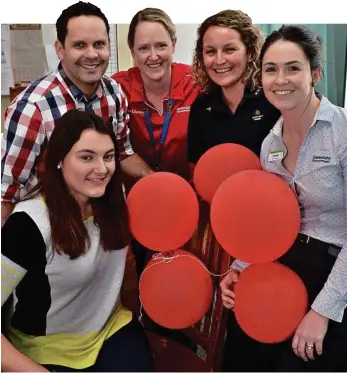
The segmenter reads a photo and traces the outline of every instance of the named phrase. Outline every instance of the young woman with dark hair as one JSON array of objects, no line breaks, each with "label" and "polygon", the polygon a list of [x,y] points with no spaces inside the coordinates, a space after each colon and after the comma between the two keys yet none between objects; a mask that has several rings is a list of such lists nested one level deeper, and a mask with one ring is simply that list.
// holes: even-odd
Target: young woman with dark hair
[{"label": "young woman with dark hair", "polygon": [[[261,161],[264,169],[279,176],[290,186],[297,197],[301,208],[301,223],[300,232],[292,246],[278,261],[293,270],[300,276],[308,291],[309,305],[306,313],[291,338],[279,344],[269,345],[267,349],[272,355],[268,358],[272,366],[271,370],[282,371],[322,371],[326,372],[347,371],[347,319],[345,311],[347,304],[347,110],[333,104],[324,96],[315,91],[315,87],[322,74],[321,60],[322,38],[303,25],[283,25],[280,29],[267,36],[260,55],[262,87],[267,100],[281,112],[281,116],[262,144],[261,153]],[[224,305],[231,309],[237,301],[231,289],[238,278],[238,273],[234,271],[223,279],[222,288]],[[276,159],[270,155],[274,153],[279,155]]]},{"label": "young woman with dark hair", "polygon": [[124,276],[130,237],[126,204],[122,187],[116,137],[111,124],[95,114],[73,109],[57,120],[48,145],[43,176],[40,181],[16,207],[2,228],[2,306],[8,299],[13,305],[7,332],[7,340],[2,334],[2,369],[7,371],[147,371],[152,370],[151,356],[143,330],[130,311],[122,306],[120,294]]}]

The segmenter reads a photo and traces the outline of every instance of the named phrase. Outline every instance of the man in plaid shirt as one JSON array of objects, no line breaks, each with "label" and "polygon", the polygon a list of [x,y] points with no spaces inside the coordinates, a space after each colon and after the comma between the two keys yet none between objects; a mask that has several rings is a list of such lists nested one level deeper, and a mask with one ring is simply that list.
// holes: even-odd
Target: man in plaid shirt
[{"label": "man in plaid shirt", "polygon": [[150,168],[138,155],[133,152],[129,139],[127,100],[119,85],[114,81],[104,75],[108,65],[110,56],[109,24],[107,19],[100,9],[92,4],[81,1],[64,10],[56,22],[57,34],[57,40],[55,46],[60,63],[57,70],[34,82],[26,89],[10,104],[5,113],[5,127],[2,145],[2,225],[11,212],[15,203],[35,184],[42,169],[44,150],[54,127],[54,121],[61,117],[68,110],[78,108],[84,110],[90,110],[101,116],[106,120],[113,119],[114,129],[118,137],[122,168],[125,173],[135,178],[140,178],[152,172]]}]

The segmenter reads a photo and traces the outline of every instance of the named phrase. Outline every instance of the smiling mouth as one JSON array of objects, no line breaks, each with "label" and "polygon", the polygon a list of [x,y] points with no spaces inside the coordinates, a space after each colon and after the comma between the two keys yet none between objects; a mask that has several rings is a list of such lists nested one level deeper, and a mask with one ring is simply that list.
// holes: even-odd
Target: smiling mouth
[{"label": "smiling mouth", "polygon": [[161,66],[161,63],[157,63],[155,64],[147,64],[148,67],[153,69],[157,68]]},{"label": "smiling mouth", "polygon": [[277,95],[281,95],[283,96],[288,95],[294,92],[294,90],[277,90],[272,92],[275,93]]},{"label": "smiling mouth", "polygon": [[97,63],[99,64],[80,64],[80,65],[82,68],[90,70],[95,69],[99,67],[101,63]]},{"label": "smiling mouth", "polygon": [[214,72],[218,74],[221,74],[226,73],[232,71],[232,69],[230,66],[229,68],[215,69],[213,69]]},{"label": "smiling mouth", "polygon": [[98,185],[103,184],[106,179],[106,176],[102,178],[93,178],[85,179],[88,181],[94,184]]}]

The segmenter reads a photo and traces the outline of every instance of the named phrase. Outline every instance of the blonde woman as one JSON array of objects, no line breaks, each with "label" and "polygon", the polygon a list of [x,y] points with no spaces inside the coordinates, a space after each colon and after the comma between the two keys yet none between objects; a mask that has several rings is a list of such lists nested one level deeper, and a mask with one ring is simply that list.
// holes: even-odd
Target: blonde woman
[{"label": "blonde woman", "polygon": [[129,104],[131,129],[131,142],[133,146],[144,158],[153,169],[172,172],[189,179],[190,174],[186,156],[187,128],[190,106],[199,93],[199,88],[192,77],[191,66],[172,62],[176,43],[176,32],[174,24],[168,15],[160,9],[154,8],[147,8],[138,12],[133,18],[130,24],[128,36],[128,43],[132,56],[136,63],[136,67],[117,73],[113,77],[122,87],[127,96]]},{"label": "blonde woman", "polygon": [[[188,180],[190,176],[190,170],[186,155],[187,151],[187,130],[190,107],[199,93],[199,88],[192,76],[192,66],[172,62],[176,43],[176,32],[174,24],[168,15],[160,9],[154,8],[146,8],[135,14],[130,24],[128,36],[128,46],[137,65],[128,70],[116,73],[113,77],[121,86],[127,97],[129,106],[130,120],[131,144],[154,170],[173,172]],[[133,243],[133,251],[136,259],[138,272],[142,272],[146,259],[146,249],[137,242]],[[125,184],[128,190],[132,187],[133,181],[127,178]]]}]

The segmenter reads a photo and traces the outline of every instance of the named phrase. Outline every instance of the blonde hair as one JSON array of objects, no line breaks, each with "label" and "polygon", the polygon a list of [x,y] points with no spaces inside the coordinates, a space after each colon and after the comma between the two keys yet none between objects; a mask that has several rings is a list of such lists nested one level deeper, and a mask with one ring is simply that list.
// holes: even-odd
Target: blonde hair
[{"label": "blonde hair", "polygon": [[260,70],[259,57],[263,41],[263,37],[261,31],[257,28],[253,26],[251,18],[246,14],[238,10],[224,10],[207,18],[199,27],[197,31],[197,39],[194,51],[193,60],[193,73],[200,87],[203,92],[209,91],[211,87],[215,85],[208,75],[203,62],[203,38],[207,30],[211,27],[216,26],[233,29],[239,33],[242,41],[246,48],[246,52],[252,60],[248,62],[243,79],[244,83],[250,86],[252,90],[260,89]]},{"label": "blonde hair", "polygon": [[129,28],[128,36],[127,40],[129,48],[132,50],[134,45],[134,40],[136,29],[139,23],[146,21],[151,22],[156,22],[162,24],[168,33],[173,44],[175,44],[177,39],[176,34],[176,29],[171,19],[165,12],[160,9],[156,8],[145,8],[135,14],[131,21]]}]

